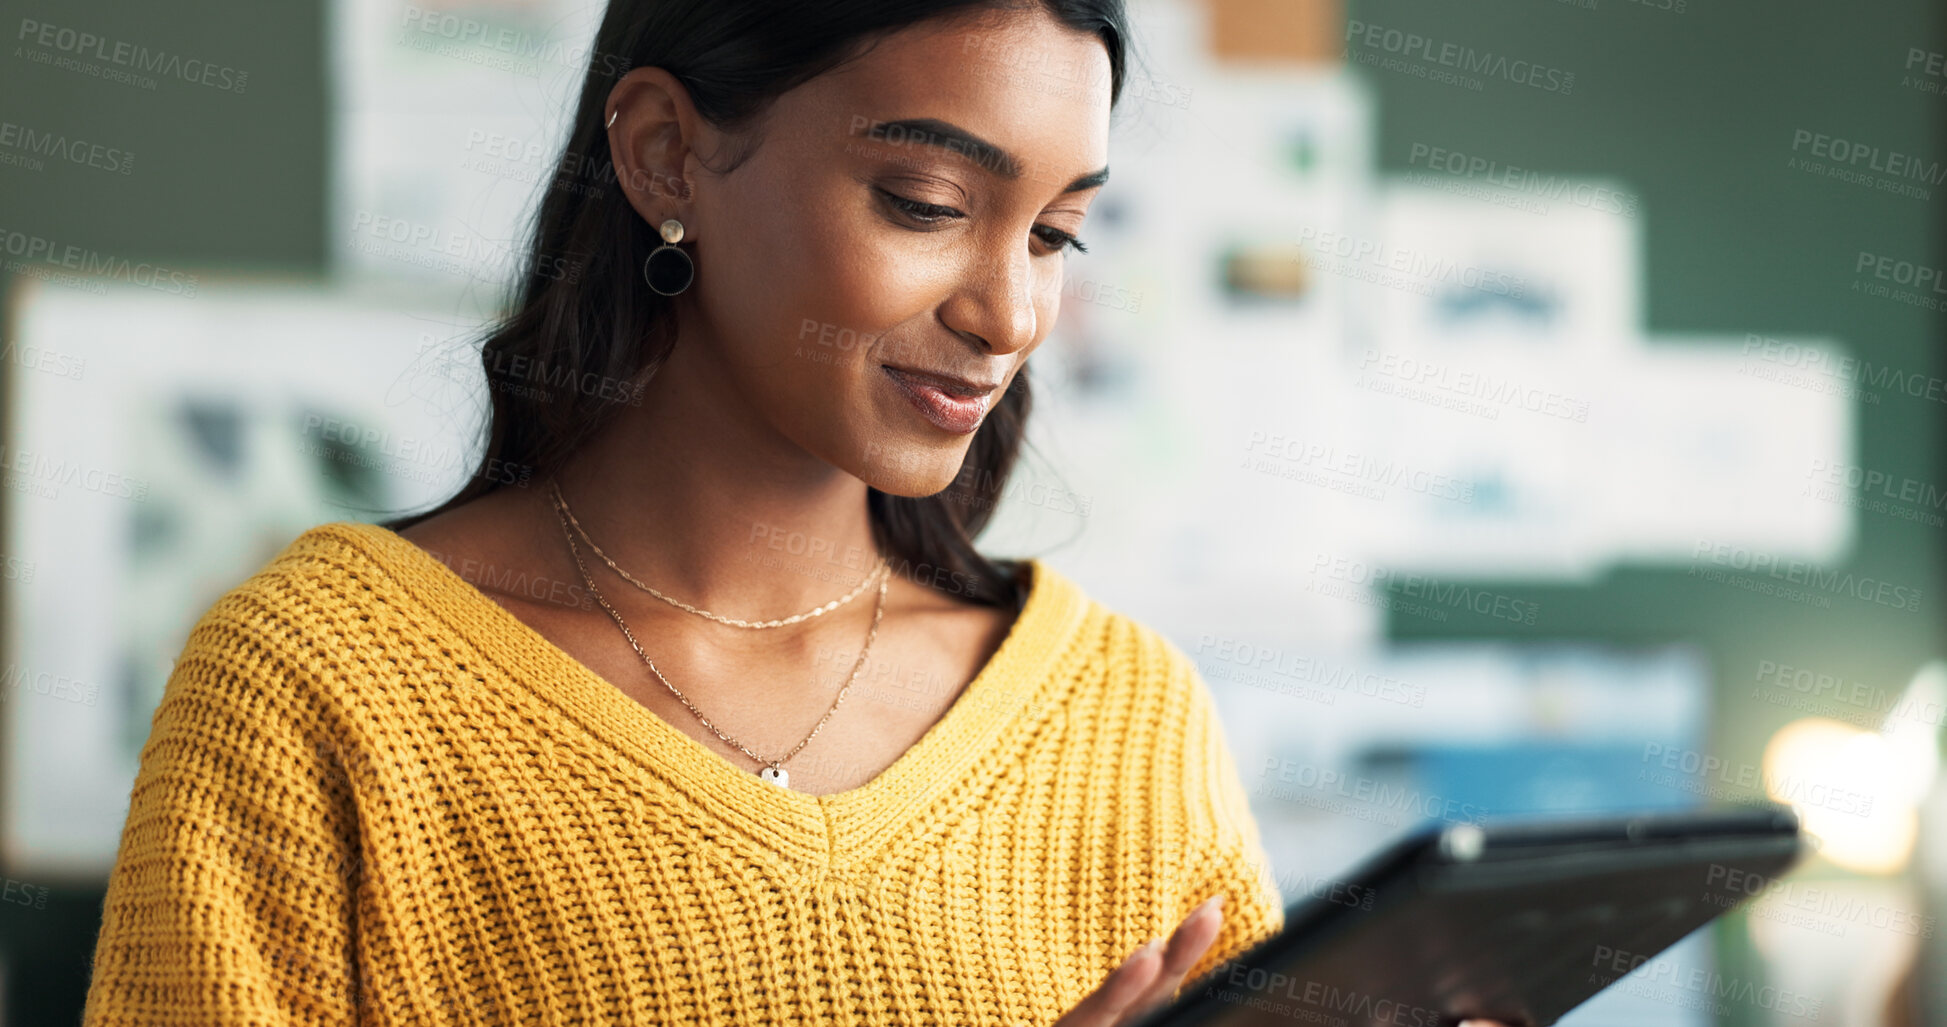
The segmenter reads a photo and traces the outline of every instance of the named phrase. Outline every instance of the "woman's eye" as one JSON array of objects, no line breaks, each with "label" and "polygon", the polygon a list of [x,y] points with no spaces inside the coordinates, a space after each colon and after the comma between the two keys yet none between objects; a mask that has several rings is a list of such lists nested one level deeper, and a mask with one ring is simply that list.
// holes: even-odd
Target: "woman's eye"
[{"label": "woman's eye", "polygon": [[[964,217],[964,213],[951,207],[917,201],[882,188],[874,187],[887,203],[913,220],[925,224],[937,224],[948,219]],[[1035,227],[1034,234],[1055,252],[1071,247],[1078,252],[1087,252],[1086,246],[1073,234],[1051,226],[1041,225]]]},{"label": "woman's eye", "polygon": [[1079,252],[1087,252],[1087,247],[1074,235],[1065,231],[1049,226],[1037,226],[1036,230],[1043,242],[1059,251],[1065,247],[1071,247]]},{"label": "woman's eye", "polygon": [[893,206],[914,219],[927,223],[935,223],[948,218],[965,216],[954,208],[939,205],[919,202],[881,188],[877,191]]}]

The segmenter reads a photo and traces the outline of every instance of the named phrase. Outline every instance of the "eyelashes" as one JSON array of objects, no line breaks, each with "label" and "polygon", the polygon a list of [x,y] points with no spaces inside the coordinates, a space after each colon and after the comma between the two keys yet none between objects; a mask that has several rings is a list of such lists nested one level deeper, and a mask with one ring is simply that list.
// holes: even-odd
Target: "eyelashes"
[{"label": "eyelashes", "polygon": [[[884,201],[907,217],[923,225],[937,224],[948,219],[967,216],[955,208],[913,200],[875,185],[874,189]],[[1037,225],[1034,230],[1043,243],[1052,247],[1058,252],[1066,248],[1072,248],[1078,252],[1087,252],[1087,247],[1074,235],[1052,226]]]}]

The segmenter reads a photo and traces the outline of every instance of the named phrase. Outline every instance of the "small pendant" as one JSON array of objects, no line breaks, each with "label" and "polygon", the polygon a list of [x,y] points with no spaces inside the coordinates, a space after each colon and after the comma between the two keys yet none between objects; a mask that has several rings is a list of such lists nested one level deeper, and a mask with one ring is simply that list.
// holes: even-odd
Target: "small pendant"
[{"label": "small pendant", "polygon": [[781,767],[774,767],[766,766],[759,771],[759,776],[764,780],[785,789],[789,790],[789,773]]}]

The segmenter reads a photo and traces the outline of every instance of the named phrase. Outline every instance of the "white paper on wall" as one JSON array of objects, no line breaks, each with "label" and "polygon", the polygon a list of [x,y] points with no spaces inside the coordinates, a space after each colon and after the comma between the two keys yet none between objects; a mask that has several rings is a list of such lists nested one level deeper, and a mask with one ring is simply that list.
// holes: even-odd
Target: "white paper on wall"
[{"label": "white paper on wall", "polygon": [[1376,224],[1372,238],[1356,240],[1367,275],[1358,300],[1374,312],[1374,339],[1388,347],[1414,347],[1435,355],[1477,343],[1595,352],[1629,348],[1641,325],[1642,245],[1635,196],[1613,182],[1549,175],[1534,179],[1548,184],[1530,191],[1510,190],[1473,178],[1424,169],[1389,179],[1376,191]]},{"label": "white paper on wall", "polygon": [[[1877,483],[1899,489],[1900,470],[1873,468],[1885,481],[1867,478],[1855,457],[1854,402],[1835,381],[1766,378],[1767,364],[1748,355],[1738,337],[1660,337],[1613,366],[1612,388],[1591,410],[1590,425],[1601,459],[1594,481],[1601,532],[1615,560],[1687,564],[1697,557],[1699,546],[1733,545],[1784,560],[1836,563],[1850,547],[1858,515],[1854,492]],[[1909,504],[1894,497],[1877,513],[1926,515],[1917,492]],[[1844,352],[1832,339],[1794,339],[1793,344],[1816,354]]]},{"label": "white paper on wall", "polygon": [[339,0],[330,6],[336,105],[334,185],[326,237],[336,272],[356,279],[410,284],[416,292],[502,294],[522,263],[529,218],[554,170],[584,75],[592,61],[609,58],[590,52],[604,4],[598,0]]},{"label": "white paper on wall", "polygon": [[307,527],[330,520],[373,520],[442,500],[458,489],[472,469],[486,387],[476,359],[465,393],[437,389],[419,348],[440,323],[428,310],[370,302],[346,293],[274,286],[223,286],[205,281],[193,299],[135,287],[112,287],[100,294],[64,288],[30,288],[20,292],[18,346],[63,356],[83,371],[77,380],[39,373],[13,375],[8,485],[15,490],[4,551],[34,568],[31,580],[9,579],[5,646],[29,684],[9,698],[4,846],[10,865],[39,878],[100,878],[111,866],[154,702],[195,618]]}]

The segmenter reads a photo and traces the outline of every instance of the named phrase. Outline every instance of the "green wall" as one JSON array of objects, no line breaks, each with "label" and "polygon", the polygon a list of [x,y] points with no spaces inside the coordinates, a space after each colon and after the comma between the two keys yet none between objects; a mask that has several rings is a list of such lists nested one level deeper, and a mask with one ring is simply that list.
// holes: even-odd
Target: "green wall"
[{"label": "green wall", "polygon": [[[222,269],[321,271],[325,257],[325,201],[329,174],[324,5],[316,0],[209,0],[156,4],[83,0],[6,0],[1,5],[0,118],[35,129],[100,142],[135,154],[128,174],[48,165],[44,172],[0,166],[0,228],[30,232],[127,258]],[[195,59],[248,74],[240,91],[160,76],[153,91],[35,62],[23,56],[23,49],[53,49],[19,38],[27,21],[85,32],[116,42]]]}]

